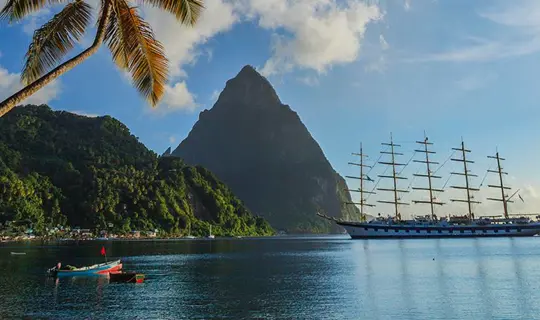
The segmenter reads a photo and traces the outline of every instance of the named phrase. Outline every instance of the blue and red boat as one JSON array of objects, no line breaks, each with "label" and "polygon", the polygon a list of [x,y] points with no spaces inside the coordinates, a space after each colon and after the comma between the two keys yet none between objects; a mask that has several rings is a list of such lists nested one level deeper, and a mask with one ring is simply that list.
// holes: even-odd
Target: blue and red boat
[{"label": "blue and red boat", "polygon": [[[79,267],[75,267],[70,265],[63,266],[60,262],[54,267],[47,270],[48,274],[55,277],[60,276],[78,276],[101,275],[99,274],[105,275],[111,272],[117,272],[122,269],[122,265],[121,260],[116,260],[112,261],[99,264],[95,264],[90,266]],[[106,256],[106,252],[103,246],[101,250],[101,255]]]},{"label": "blue and red boat", "polygon": [[78,268],[73,266],[68,265],[63,268],[60,264],[48,270],[48,273],[53,276],[80,276],[97,275],[101,274],[105,275],[111,272],[116,272],[122,270],[122,265],[121,260],[117,260],[94,265],[81,267]]}]

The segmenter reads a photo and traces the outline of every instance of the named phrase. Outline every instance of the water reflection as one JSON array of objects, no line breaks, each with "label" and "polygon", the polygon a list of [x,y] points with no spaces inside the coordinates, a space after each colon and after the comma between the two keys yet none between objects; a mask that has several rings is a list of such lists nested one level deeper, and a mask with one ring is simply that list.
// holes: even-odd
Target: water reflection
[{"label": "water reflection", "polygon": [[[107,251],[123,260],[124,268],[145,273],[148,279],[142,284],[109,284],[107,277],[53,279],[45,276],[45,270],[60,260],[71,264],[82,265],[99,262],[100,243],[90,242],[48,246],[0,247],[0,318],[111,319],[197,319],[219,318],[240,319],[254,318],[267,319],[476,319],[533,319],[540,311],[540,295],[536,279],[540,279],[540,247],[536,238],[514,239],[464,239],[359,241],[324,239],[290,240],[110,242]],[[27,251],[26,257],[9,257],[9,251]]]},{"label": "water reflection", "polygon": [[481,239],[476,238],[472,239],[474,250],[475,248],[476,266],[477,266],[476,270],[478,278],[475,282],[478,287],[475,291],[480,300],[479,307],[481,307],[483,311],[483,318],[488,319],[493,319],[493,307],[491,293],[490,289],[488,285],[489,280],[486,276],[488,272],[485,265],[483,254],[481,250]]},{"label": "water reflection", "polygon": [[511,251],[514,255],[518,256],[520,258],[512,259],[512,264],[513,266],[512,273],[515,274],[516,280],[514,286],[514,290],[515,292],[513,296],[517,298],[517,306],[519,311],[522,315],[527,317],[532,320],[533,314],[530,308],[532,304],[530,300],[531,293],[530,292],[530,284],[526,278],[526,274],[523,270],[522,263],[523,258],[520,257],[524,256],[520,251],[519,245],[515,238],[509,239]]},{"label": "water reflection", "polygon": [[375,319],[379,319],[379,306],[377,296],[378,291],[374,285],[374,280],[372,279],[374,272],[372,264],[372,257],[369,245],[369,240],[363,241],[364,254],[363,259],[365,263],[365,269],[364,271],[367,290],[366,289],[366,295],[369,301],[369,304],[368,308],[370,308],[371,314]]},{"label": "water reflection", "polygon": [[399,281],[401,290],[401,299],[404,304],[402,307],[403,309],[408,311],[418,309],[413,299],[414,289],[410,280],[410,262],[409,257],[406,246],[407,240],[400,239],[398,242],[399,253],[400,275],[401,281]]},{"label": "water reflection", "polygon": [[455,313],[453,306],[453,303],[446,303],[451,299],[449,298],[450,292],[450,288],[448,284],[449,278],[444,272],[446,260],[444,255],[442,243],[445,239],[435,239],[435,256],[436,278],[438,286],[438,305],[441,309],[443,315],[454,315]]}]

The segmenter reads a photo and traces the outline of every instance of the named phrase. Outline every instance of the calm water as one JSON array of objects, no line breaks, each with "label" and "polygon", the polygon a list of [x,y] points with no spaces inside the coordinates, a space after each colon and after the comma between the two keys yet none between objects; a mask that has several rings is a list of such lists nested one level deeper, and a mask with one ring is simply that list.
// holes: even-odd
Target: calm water
[{"label": "calm water", "polygon": [[[249,239],[225,240],[130,242],[89,242],[46,246],[36,245],[0,245],[0,319],[239,319],[540,319],[540,238],[489,239],[391,240],[351,240],[340,238]],[[62,279],[55,281],[44,276],[44,271],[60,260],[65,264],[86,264],[101,262],[99,251],[103,243],[109,254],[124,259],[124,269],[140,271],[148,275],[144,284],[110,284],[104,277]],[[11,256],[9,251],[26,251],[26,256]]]}]

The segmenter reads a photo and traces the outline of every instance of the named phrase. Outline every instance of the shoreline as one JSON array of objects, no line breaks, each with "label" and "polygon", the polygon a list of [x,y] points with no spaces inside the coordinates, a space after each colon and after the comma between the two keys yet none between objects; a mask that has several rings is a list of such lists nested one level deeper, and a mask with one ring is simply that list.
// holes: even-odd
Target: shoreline
[{"label": "shoreline", "polygon": [[260,236],[216,236],[215,238],[201,237],[190,238],[184,237],[122,237],[106,238],[100,237],[78,238],[59,238],[41,237],[37,236],[33,238],[5,239],[0,240],[0,244],[16,243],[33,242],[31,243],[40,242],[68,242],[91,241],[101,241],[105,242],[124,241],[200,241],[223,240],[253,240],[276,239],[293,239],[297,238],[302,239],[310,238],[333,237],[348,238],[346,234],[333,233],[315,234],[290,234],[282,235]]}]

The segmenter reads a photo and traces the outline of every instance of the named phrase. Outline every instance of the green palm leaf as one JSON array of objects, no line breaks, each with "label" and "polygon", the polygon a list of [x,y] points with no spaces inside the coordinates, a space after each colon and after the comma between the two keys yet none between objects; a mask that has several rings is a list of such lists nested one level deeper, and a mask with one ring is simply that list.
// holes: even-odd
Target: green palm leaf
[{"label": "green palm leaf", "polygon": [[129,7],[125,0],[115,0],[114,3],[113,19],[107,30],[106,40],[116,63],[122,68],[127,68],[132,76],[134,85],[137,89],[152,105],[156,105],[164,94],[166,81],[168,76],[168,61],[164,53],[163,46],[155,39],[154,34],[150,26],[145,21],[141,19],[134,7]]},{"label": "green palm leaf", "polygon": [[63,0],[8,0],[6,4],[0,13],[0,19],[7,19],[12,22],[19,20],[31,13],[40,10],[48,4],[54,4],[64,2]]},{"label": "green palm leaf", "polygon": [[182,23],[193,25],[197,22],[204,7],[202,0],[141,0],[144,4],[149,4],[174,14],[177,19]]},{"label": "green palm leaf", "polygon": [[62,58],[73,48],[75,42],[81,39],[91,19],[91,6],[81,0],[67,4],[62,11],[54,16],[50,21],[34,32],[32,42],[26,55],[26,62],[21,77],[23,82],[27,84],[32,82],[57,65]]},{"label": "green palm leaf", "polygon": [[122,33],[125,28],[120,28],[119,26],[120,22],[118,18],[117,10],[113,10],[111,15],[109,24],[107,28],[105,36],[105,40],[112,54],[113,61],[115,62],[120,69],[124,70],[128,69],[128,54],[126,50],[127,46],[125,42],[126,36]]}]

